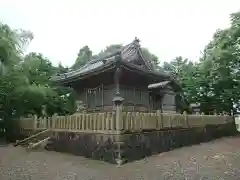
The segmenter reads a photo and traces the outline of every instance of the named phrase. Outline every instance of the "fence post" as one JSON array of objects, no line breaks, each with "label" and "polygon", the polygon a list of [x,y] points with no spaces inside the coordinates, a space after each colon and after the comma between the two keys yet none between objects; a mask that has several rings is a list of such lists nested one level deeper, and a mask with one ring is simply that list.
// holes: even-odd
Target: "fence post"
[{"label": "fence post", "polygon": [[162,115],[160,111],[161,110],[157,110],[156,114],[157,116],[157,130],[159,130],[164,127],[161,126],[163,126],[162,123]]},{"label": "fence post", "polygon": [[203,124],[201,125],[206,126],[205,118],[205,114],[202,112],[201,114],[202,118],[202,122]]},{"label": "fence post", "polygon": [[56,125],[56,118],[57,118],[56,114],[53,114],[52,118],[51,129],[54,129]]},{"label": "fence post", "polygon": [[51,117],[47,117],[47,129],[50,129],[51,127],[51,123],[52,119],[51,121],[52,118]]},{"label": "fence post", "polygon": [[122,104],[121,106],[123,99],[122,97],[117,97],[117,95],[114,99],[115,106],[116,112],[116,119],[115,117],[116,121],[116,129],[118,133],[119,135],[123,127],[122,118]]},{"label": "fence post", "polygon": [[33,122],[34,126],[33,129],[36,130],[38,125],[37,122],[38,124],[37,119],[37,115],[33,115],[33,119],[34,123]]},{"label": "fence post", "polygon": [[189,128],[188,118],[187,113],[185,110],[183,113],[186,127]]},{"label": "fence post", "polygon": [[46,117],[43,117],[44,121],[44,127],[42,128],[47,129],[47,128],[48,124],[47,126],[48,122]]}]

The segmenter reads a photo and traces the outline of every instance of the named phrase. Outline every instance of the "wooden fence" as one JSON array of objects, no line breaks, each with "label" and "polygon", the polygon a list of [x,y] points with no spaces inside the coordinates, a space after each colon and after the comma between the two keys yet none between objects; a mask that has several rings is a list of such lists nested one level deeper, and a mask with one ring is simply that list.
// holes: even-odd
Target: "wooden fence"
[{"label": "wooden fence", "polygon": [[207,125],[211,125],[224,124],[233,121],[233,117],[229,116],[207,115],[196,115],[174,114],[167,114],[161,113],[158,111],[155,113],[147,113],[135,112],[121,113],[120,124],[116,123],[116,112],[90,113],[80,113],[68,116],[55,116],[47,118],[36,118],[36,116],[29,118],[20,118],[20,128],[28,130],[36,130],[51,129],[55,131],[87,132],[101,132],[108,133],[116,131],[131,131],[152,130],[156,130],[174,128],[182,128],[203,127]]}]

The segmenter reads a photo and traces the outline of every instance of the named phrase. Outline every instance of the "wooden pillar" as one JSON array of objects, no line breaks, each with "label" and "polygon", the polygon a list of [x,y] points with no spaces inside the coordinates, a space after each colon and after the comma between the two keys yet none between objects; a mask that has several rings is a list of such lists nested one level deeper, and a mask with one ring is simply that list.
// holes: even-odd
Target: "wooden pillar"
[{"label": "wooden pillar", "polygon": [[120,133],[123,127],[122,126],[122,102],[125,100],[123,99],[125,98],[121,97],[120,90],[120,86],[119,82],[121,74],[121,55],[120,53],[115,57],[117,62],[116,64],[116,68],[114,80],[115,80],[116,92],[115,96],[113,100],[115,106],[116,114],[116,129],[120,135]]},{"label": "wooden pillar", "polygon": [[97,100],[96,102],[97,96],[98,88],[97,86],[94,90],[94,112],[96,112],[97,106],[96,108]]},{"label": "wooden pillar", "polygon": [[86,95],[85,93],[86,97],[86,110],[87,112],[89,107],[88,104],[88,90],[89,89],[85,88],[85,91]]},{"label": "wooden pillar", "polygon": [[102,102],[101,103],[102,107],[102,111],[104,111],[104,87],[102,83],[101,88],[101,100]]},{"label": "wooden pillar", "polygon": [[136,90],[134,86],[133,90],[134,104],[133,108],[133,112],[135,112],[135,108],[136,104],[135,102],[136,96]]},{"label": "wooden pillar", "polygon": [[120,90],[120,84],[121,68],[121,55],[122,54],[118,53],[115,58],[116,58],[116,64],[115,79],[116,93],[114,99],[113,97],[113,101],[115,106],[116,114],[116,119],[115,117],[116,122],[117,139],[116,137],[116,139],[117,149],[115,150],[117,155],[115,158],[116,161],[118,165],[121,165],[123,162],[121,147],[122,143],[121,136],[123,127],[122,116],[122,102],[125,100],[123,99],[125,98],[121,97]]}]

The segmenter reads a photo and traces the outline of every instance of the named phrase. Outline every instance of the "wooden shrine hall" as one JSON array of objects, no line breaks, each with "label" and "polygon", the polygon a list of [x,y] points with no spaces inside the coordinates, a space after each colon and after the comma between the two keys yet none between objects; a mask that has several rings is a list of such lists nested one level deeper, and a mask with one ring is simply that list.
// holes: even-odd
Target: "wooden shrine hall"
[{"label": "wooden shrine hall", "polygon": [[77,105],[80,101],[83,106],[83,110],[88,112],[105,111],[110,111],[114,108],[116,104],[122,104],[122,111],[152,112],[158,110],[165,112],[177,112],[176,103],[176,95],[180,92],[180,88],[171,76],[161,71],[155,71],[148,59],[144,59],[139,40],[136,37],[133,42],[123,47],[114,53],[103,58],[99,59],[93,59],[77,70],[66,73],[53,77],[52,80],[55,84],[72,87],[77,92]]},{"label": "wooden shrine hall", "polygon": [[20,145],[33,149],[41,144],[48,150],[52,150],[60,152],[68,152],[73,154],[101,160],[121,165],[121,164],[135,160],[158,153],[168,151],[174,148],[190,145],[211,140],[216,138],[235,134],[236,128],[232,116],[204,115],[181,113],[174,113],[179,111],[181,104],[184,104],[181,97],[181,89],[171,76],[163,72],[154,70],[149,59],[144,58],[139,41],[136,37],[134,41],[112,54],[100,59],[93,59],[77,70],[62,74],[52,78],[53,82],[58,85],[71,87],[77,92],[77,103],[79,100],[84,107],[78,110],[82,112],[61,116],[55,114],[51,117],[39,117],[35,116],[27,118],[23,118],[19,120],[20,129],[16,137],[26,137],[26,138],[16,142],[15,146]]}]

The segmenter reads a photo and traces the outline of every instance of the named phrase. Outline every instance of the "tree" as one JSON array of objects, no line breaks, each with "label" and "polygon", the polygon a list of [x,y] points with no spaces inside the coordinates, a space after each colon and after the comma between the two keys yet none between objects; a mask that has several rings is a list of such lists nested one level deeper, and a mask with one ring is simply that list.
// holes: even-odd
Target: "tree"
[{"label": "tree", "polygon": [[95,56],[93,57],[97,59],[97,58],[101,59],[99,58],[104,58],[104,57],[112,54],[120,50],[123,46],[122,44],[114,44],[107,46],[107,47]]},{"label": "tree", "polygon": [[208,101],[208,106],[211,105],[215,109],[220,112],[225,111],[230,113],[233,109],[233,105],[239,103],[240,95],[239,91],[240,85],[240,77],[239,73],[240,65],[240,53],[239,49],[240,27],[240,13],[235,13],[231,15],[231,27],[223,30],[217,30],[213,37],[213,40],[206,46],[203,57],[201,60],[200,66],[202,66],[202,72],[205,76],[208,81],[207,90],[205,87],[205,95],[210,102],[210,105]]},{"label": "tree", "polygon": [[26,75],[30,84],[34,84],[38,85],[42,84],[46,84],[50,83],[49,79],[54,73],[54,69],[55,69],[52,65],[50,61],[41,54],[34,53],[30,53],[24,57],[23,62],[21,63],[19,68],[20,68],[22,72]]},{"label": "tree", "polygon": [[[31,53],[25,56],[23,55],[24,50],[31,41],[33,36],[29,31],[19,30],[13,30],[8,26],[0,23],[0,73],[0,118],[3,119],[3,122],[7,137],[11,136],[13,122],[14,123],[13,119],[18,118],[23,115],[34,114],[40,116],[44,115],[42,110],[47,109],[46,113],[50,113],[47,115],[52,115],[52,113],[74,113],[74,101],[71,93],[69,98],[62,99],[59,95],[63,92],[62,88],[55,89],[50,80],[51,76],[58,71],[57,68],[53,67],[50,61],[41,54],[37,53]],[[66,93],[72,92],[68,90]],[[62,108],[58,108],[61,104]],[[55,104],[50,102],[57,102]],[[68,105],[72,103],[72,106]]]},{"label": "tree", "polygon": [[222,112],[224,111],[230,113],[235,110],[239,105],[240,94],[239,90],[240,86],[240,45],[240,13],[239,12],[231,14],[231,24],[230,28],[219,30],[213,35],[213,39],[207,44],[199,61],[199,63],[193,63],[181,57],[178,57],[169,63],[165,62],[163,68],[172,74],[180,84],[182,86],[186,99],[190,102],[199,102],[201,105],[201,111],[207,113],[212,113],[213,111]]},{"label": "tree", "polygon": [[57,68],[55,68],[55,74],[59,74],[66,73],[69,71],[68,67],[64,67],[61,63],[62,62],[59,63]]},{"label": "tree", "polygon": [[180,56],[169,62],[164,62],[163,67],[162,65],[162,70],[172,75],[172,76],[181,87],[183,91],[179,94],[177,94],[177,99],[178,107],[181,111],[185,110],[189,111],[189,107],[188,109],[189,104],[196,102],[198,97],[197,94],[197,85],[198,79],[197,81],[198,73],[198,68],[197,64],[184,58]]},{"label": "tree", "polygon": [[84,65],[89,61],[92,59],[92,52],[88,46],[84,46],[84,47],[80,49],[76,60],[73,66],[72,65],[72,69],[77,69]]},{"label": "tree", "polygon": [[19,61],[20,59],[19,55],[20,56],[22,52],[21,48],[22,42],[21,36],[15,31],[14,31],[8,26],[4,24],[0,23],[0,56],[1,68],[0,68],[2,76],[5,71],[6,73],[6,67],[10,68],[12,64],[13,64]]}]

